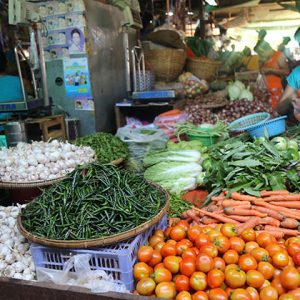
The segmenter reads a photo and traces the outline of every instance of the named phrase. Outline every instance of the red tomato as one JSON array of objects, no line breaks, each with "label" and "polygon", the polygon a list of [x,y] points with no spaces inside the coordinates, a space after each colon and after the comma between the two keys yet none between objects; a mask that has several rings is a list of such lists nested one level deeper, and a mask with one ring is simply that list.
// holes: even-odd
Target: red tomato
[{"label": "red tomato", "polygon": [[201,272],[195,272],[191,275],[190,280],[190,286],[196,291],[204,291],[206,289],[207,285],[207,281],[205,273]]},{"label": "red tomato", "polygon": [[139,262],[135,264],[133,270],[133,275],[135,279],[140,280],[143,278],[146,278],[150,276],[151,272],[151,270],[147,264],[143,262]]},{"label": "red tomato", "polygon": [[266,280],[267,278],[267,280],[272,278],[274,274],[274,267],[268,262],[262,262],[264,261],[258,263],[257,271],[258,270],[263,275]]},{"label": "red tomato", "polygon": [[246,289],[239,288],[235,290],[231,293],[230,300],[252,300],[251,296]]},{"label": "red tomato", "polygon": [[185,238],[186,236],[186,229],[184,227],[180,226],[177,226],[177,225],[173,227],[170,233],[171,240],[172,239],[176,241],[179,241]]},{"label": "red tomato", "polygon": [[165,243],[166,242],[159,241],[161,242],[159,242],[154,246],[154,250],[156,250],[160,251],[161,249]]},{"label": "red tomato", "polygon": [[284,250],[283,250],[275,253],[272,257],[272,263],[275,267],[282,268],[286,267],[289,263],[289,257],[286,251]]},{"label": "red tomato", "polygon": [[257,262],[264,261],[266,262],[270,260],[269,252],[265,249],[260,247],[257,247],[252,250],[250,254],[255,258]]},{"label": "red tomato", "polygon": [[293,260],[296,265],[296,266],[300,266],[300,252],[293,255]]},{"label": "red tomato", "polygon": [[178,242],[177,243],[175,247],[177,252],[177,255],[182,255],[185,250],[189,249],[189,247],[187,243],[182,240]]},{"label": "red tomato", "polygon": [[168,256],[163,259],[164,267],[170,271],[170,272],[174,274],[178,273],[179,269],[179,265],[181,258],[180,258],[176,256]]},{"label": "red tomato", "polygon": [[282,250],[283,249],[282,245],[281,245],[277,243],[273,243],[269,244],[265,249],[269,252],[269,254],[271,257],[277,252]]},{"label": "red tomato", "polygon": [[238,262],[239,256],[237,252],[237,251],[230,249],[231,250],[226,251],[223,256],[223,260],[224,260],[226,264],[237,264]]},{"label": "red tomato", "polygon": [[191,294],[187,291],[181,291],[181,292],[177,294],[175,300],[191,300],[192,298]]},{"label": "red tomato", "polygon": [[263,288],[260,292],[260,300],[277,300],[278,298],[278,294],[277,290],[273,287],[271,286],[270,286]]},{"label": "red tomato", "polygon": [[176,290],[179,292],[182,291],[188,291],[190,288],[189,277],[188,277],[184,275],[180,275],[176,276],[176,277],[174,281]]},{"label": "red tomato", "polygon": [[269,244],[276,243],[276,240],[273,235],[267,232],[262,232],[261,234],[260,232],[256,238],[256,241],[261,247],[266,248]]},{"label": "red tomato", "polygon": [[262,289],[271,285],[270,281],[266,280],[265,280],[263,284],[259,290],[263,290]]},{"label": "red tomato", "polygon": [[240,239],[242,238],[237,237],[233,237],[229,239],[230,243],[230,249],[237,251],[239,253],[240,253],[244,250],[245,244],[244,240]]},{"label": "red tomato", "polygon": [[247,275],[247,282],[248,286],[256,288],[260,288],[263,284],[265,280],[263,274],[255,270],[252,270],[248,271],[246,275]]},{"label": "red tomato", "polygon": [[181,220],[177,222],[176,225],[179,226],[183,227],[185,230],[187,232],[190,226],[187,220]]},{"label": "red tomato", "polygon": [[244,254],[239,257],[238,264],[241,269],[245,271],[254,270],[257,268],[257,262],[255,258],[252,255],[248,254]]},{"label": "red tomato", "polygon": [[171,272],[168,269],[164,268],[157,268],[155,271],[154,269],[153,278],[156,283],[164,282],[168,282],[172,280],[172,276]]},{"label": "red tomato", "polygon": [[240,237],[246,242],[255,241],[256,239],[256,233],[254,229],[252,228],[248,228],[246,229],[241,233]]},{"label": "red tomato", "polygon": [[155,293],[158,298],[170,299],[174,299],[176,294],[176,292],[175,288],[172,284],[171,282],[162,282],[158,284],[155,289]]},{"label": "red tomato", "polygon": [[195,260],[190,258],[184,258],[186,259],[182,259],[182,261],[180,263],[180,273],[189,277],[194,273],[196,269]]},{"label": "red tomato", "polygon": [[249,294],[251,296],[251,300],[259,300],[259,294],[257,290],[255,288],[251,287],[247,287],[246,290]]},{"label": "red tomato", "polygon": [[299,242],[300,242],[300,237],[290,237],[292,238],[288,238],[285,243],[286,248],[290,243]]},{"label": "red tomato", "polygon": [[213,258],[218,256],[218,250],[216,246],[212,244],[206,244],[202,246],[201,245],[200,252],[201,253],[206,253],[212,257]]},{"label": "red tomato", "polygon": [[206,292],[200,291],[198,291],[192,295],[192,300],[209,300],[208,295]]},{"label": "red tomato", "polygon": [[214,269],[218,269],[224,272],[225,270],[225,262],[222,258],[218,257],[216,257],[212,260],[214,261],[214,265],[213,267]]},{"label": "red tomato", "polygon": [[187,232],[187,236],[190,241],[193,242],[195,241],[198,236],[202,231],[201,227],[198,225],[193,225],[195,226],[190,226]]},{"label": "red tomato", "polygon": [[228,296],[226,292],[220,288],[214,288],[216,289],[211,289],[209,292],[209,299],[212,300],[227,300],[228,298]]},{"label": "red tomato", "polygon": [[195,241],[194,241],[197,248],[200,249],[203,245],[208,244],[210,243],[210,239],[206,234],[202,233],[201,233],[196,237]]},{"label": "red tomato", "polygon": [[222,235],[220,232],[214,229],[212,229],[208,232],[207,233],[208,237],[209,235],[210,241],[214,241],[212,240],[217,237]]},{"label": "red tomato", "polygon": [[189,248],[185,250],[182,254],[182,258],[191,258],[195,260],[196,260],[197,255],[196,254],[195,250],[193,248]]},{"label": "red tomato", "polygon": [[281,281],[279,277],[275,278],[274,278],[271,283],[271,286],[275,288],[276,289],[278,294],[280,295],[285,293],[286,291],[286,290],[282,285]]},{"label": "red tomato", "polygon": [[290,291],[289,290],[289,294],[291,294],[295,296],[297,300],[300,299],[300,288],[297,288],[297,289]]},{"label": "red tomato", "polygon": [[171,230],[172,230],[172,227],[167,227],[164,232],[164,236],[165,238],[169,238]]},{"label": "red tomato", "polygon": [[196,259],[196,270],[199,271],[206,273],[212,269],[213,269],[214,265],[214,263],[213,259],[209,254],[205,253],[199,253],[199,254]]},{"label": "red tomato", "polygon": [[225,271],[225,281],[228,286],[232,288],[236,288],[243,287],[246,282],[246,275],[244,271],[238,269],[232,268]]},{"label": "red tomato", "polygon": [[230,245],[229,239],[226,237],[221,235],[214,238],[212,242],[217,248],[219,253],[224,253],[229,249]]},{"label": "red tomato", "polygon": [[252,250],[260,246],[254,241],[249,241],[251,242],[247,242],[245,245],[245,253],[250,254]]},{"label": "red tomato", "polygon": [[149,262],[151,260],[153,253],[153,248],[150,246],[141,246],[138,250],[137,255],[138,261],[143,262]]},{"label": "red tomato", "polygon": [[283,270],[280,276],[281,284],[282,282],[283,287],[289,290],[292,290],[298,288],[300,284],[300,275],[296,268],[292,267],[288,267],[284,269]]},{"label": "red tomato", "polygon": [[210,270],[207,275],[207,282],[209,287],[212,288],[216,288],[220,287],[223,283],[225,279],[225,275],[222,271],[217,269],[212,269],[214,270]]},{"label": "red tomato", "polygon": [[156,284],[153,279],[149,278],[144,278],[140,280],[139,280],[136,286],[136,291],[137,289],[138,294],[146,296],[150,296],[154,291],[156,286]]},{"label": "red tomato", "polygon": [[156,270],[158,268],[165,268],[164,264],[165,263],[161,262],[159,263],[154,266],[154,270]]},{"label": "red tomato", "polygon": [[164,233],[164,231],[160,229],[156,229],[153,234],[154,235],[162,237],[164,239],[165,238]]},{"label": "red tomato", "polygon": [[149,266],[153,267],[162,261],[162,256],[160,252],[161,251],[155,250],[154,249],[153,254],[151,260],[148,262]]},{"label": "red tomato", "polygon": [[279,298],[279,300],[297,300],[297,298],[293,295],[289,293],[290,294],[282,294]]},{"label": "red tomato", "polygon": [[176,245],[172,244],[167,242],[165,245],[164,244],[160,251],[160,254],[164,257],[172,255],[175,256],[177,253]]}]

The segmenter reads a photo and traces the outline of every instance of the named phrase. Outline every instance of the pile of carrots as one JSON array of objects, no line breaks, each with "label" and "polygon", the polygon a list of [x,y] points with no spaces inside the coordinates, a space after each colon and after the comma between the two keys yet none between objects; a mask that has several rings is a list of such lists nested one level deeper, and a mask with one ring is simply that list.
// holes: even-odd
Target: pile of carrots
[{"label": "pile of carrots", "polygon": [[271,232],[277,238],[281,238],[284,236],[295,236],[299,235],[300,225],[300,193],[296,194],[292,194],[286,190],[278,190],[276,191],[260,191],[260,197],[252,196],[234,192],[229,195],[227,192],[223,192],[218,196],[212,197],[212,203],[208,206],[200,209],[194,206],[189,210],[183,213],[183,217],[196,224],[209,225],[214,225],[220,223],[231,223],[235,224],[239,234],[245,229],[249,227],[261,231]]}]

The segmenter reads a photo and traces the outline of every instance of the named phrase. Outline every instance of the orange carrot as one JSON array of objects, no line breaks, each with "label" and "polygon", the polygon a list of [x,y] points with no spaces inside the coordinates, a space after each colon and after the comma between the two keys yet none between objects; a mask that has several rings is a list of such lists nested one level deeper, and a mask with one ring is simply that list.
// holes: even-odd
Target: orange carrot
[{"label": "orange carrot", "polygon": [[223,208],[216,205],[211,204],[207,206],[207,211],[212,212],[217,211],[222,209]]},{"label": "orange carrot", "polygon": [[258,206],[252,206],[252,209],[258,211],[262,213],[266,213],[269,216],[280,221],[284,219],[285,218],[284,215],[283,215],[277,211],[274,210],[269,208]]},{"label": "orange carrot", "polygon": [[299,231],[297,230],[281,228],[275,227],[268,225],[266,225],[265,228],[265,230],[271,232],[271,233],[274,232],[280,231],[284,233],[285,235],[292,236],[297,236],[299,235]]},{"label": "orange carrot", "polygon": [[286,217],[297,218],[295,219],[300,219],[300,213],[298,213],[295,211],[293,211],[290,209],[282,207],[278,207],[274,205],[272,205],[263,201],[254,201],[254,204],[258,206],[263,206],[263,207],[272,209],[279,212],[280,213]]},{"label": "orange carrot", "polygon": [[[272,231],[271,234],[277,239],[282,239],[284,237],[284,233],[281,231]],[[267,232],[269,231],[262,230],[260,230],[255,232],[258,234]]]},{"label": "orange carrot", "polygon": [[242,224],[236,226],[237,232],[239,234],[241,234],[245,229],[249,228],[253,228],[258,225],[260,224],[260,218],[258,217],[253,217],[251,218],[246,222]]},{"label": "orange carrot", "polygon": [[174,110],[170,110],[166,112],[159,115],[159,116],[163,117],[170,116],[174,116],[178,115],[182,113],[179,109],[172,109]]},{"label": "orange carrot", "polygon": [[263,197],[263,201],[268,201],[266,202],[273,201],[300,201],[300,194],[291,194],[287,195],[275,195],[264,198]]},{"label": "orange carrot", "polygon": [[285,190],[276,190],[268,191],[264,190],[260,192],[260,196],[262,197],[266,197],[276,195],[288,195],[289,193],[289,191]]},{"label": "orange carrot", "polygon": [[200,221],[199,213],[198,212],[193,210],[194,209],[190,209],[186,211],[187,216],[190,218],[194,221],[199,223]]},{"label": "orange carrot", "polygon": [[281,227],[292,229],[297,229],[300,224],[298,220],[291,218],[286,218],[280,223]]},{"label": "orange carrot", "polygon": [[299,209],[300,211],[300,202],[296,201],[272,201],[268,203],[270,203],[270,204],[278,206],[282,206],[286,208],[292,208]]},{"label": "orange carrot", "polygon": [[235,200],[244,201],[254,201],[260,199],[262,199],[257,197],[246,195],[244,195],[240,193],[236,192],[235,192],[231,194],[231,198]]},{"label": "orange carrot", "polygon": [[226,207],[224,210],[224,211],[226,215],[230,215],[232,214],[234,215],[249,216],[266,217],[267,215],[266,213],[262,213],[254,210],[246,209],[241,209],[237,207]]},{"label": "orange carrot", "polygon": [[224,207],[233,206],[245,205],[249,205],[250,207],[251,203],[248,201],[241,201],[235,200],[228,199],[221,201],[221,205]]},{"label": "orange carrot", "polygon": [[244,216],[234,215],[230,215],[231,220],[232,219],[243,223],[248,221],[251,217],[249,216]]},{"label": "orange carrot", "polygon": [[218,221],[216,219],[208,217],[209,216],[205,216],[201,218],[201,223],[205,224],[206,225],[211,224],[218,223]]},{"label": "orange carrot", "polygon": [[268,216],[264,218],[261,218],[260,220],[260,224],[266,225],[270,225],[275,227],[279,227],[280,225],[280,221],[276,219],[269,216]]},{"label": "orange carrot", "polygon": [[212,196],[212,199],[211,197],[212,201],[217,201],[225,199],[225,194],[222,192],[220,195],[216,196]]},{"label": "orange carrot", "polygon": [[212,212],[208,212],[198,208],[194,207],[193,208],[193,209],[199,212],[200,212],[200,214],[206,215],[216,219],[217,220],[221,222],[228,223],[239,224],[239,222],[229,218],[230,217],[226,217],[222,215],[217,214]]}]

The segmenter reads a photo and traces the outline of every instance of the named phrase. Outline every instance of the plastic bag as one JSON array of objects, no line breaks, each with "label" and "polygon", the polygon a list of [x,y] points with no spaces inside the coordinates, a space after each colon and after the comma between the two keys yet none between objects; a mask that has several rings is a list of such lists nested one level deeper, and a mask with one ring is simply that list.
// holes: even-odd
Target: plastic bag
[{"label": "plastic bag", "polygon": [[134,171],[138,173],[143,171],[143,158],[149,151],[153,150],[157,150],[165,148],[166,143],[169,139],[168,135],[164,133],[164,131],[160,129],[154,128],[150,126],[142,126],[137,128],[123,127],[118,129],[116,136],[118,137],[127,144],[129,152],[129,157],[126,165],[128,170]]},{"label": "plastic bag", "polygon": [[64,267],[62,271],[38,267],[36,269],[37,276],[37,280],[43,282],[49,282],[62,285],[71,285],[78,286],[90,289],[94,293],[102,293],[112,291],[126,293],[130,292],[126,288],[124,284],[121,284],[114,281],[113,277],[102,270],[91,270],[89,262],[91,258],[91,254],[79,254],[73,256],[67,261],[65,262]]}]

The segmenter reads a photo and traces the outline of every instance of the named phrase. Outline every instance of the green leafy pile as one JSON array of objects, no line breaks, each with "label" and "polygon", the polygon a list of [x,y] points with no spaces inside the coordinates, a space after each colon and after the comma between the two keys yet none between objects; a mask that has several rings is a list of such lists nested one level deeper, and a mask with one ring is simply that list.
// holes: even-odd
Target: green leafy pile
[{"label": "green leafy pile", "polygon": [[168,212],[168,216],[171,218],[181,217],[182,213],[186,211],[191,208],[193,204],[182,199],[180,195],[178,195],[170,193],[169,195],[170,197],[170,207]]},{"label": "green leafy pile", "polygon": [[213,146],[209,149],[210,162],[209,166],[206,170],[206,174],[204,183],[211,192],[209,196],[216,194],[225,189],[230,192],[241,191],[252,195],[259,196],[259,191],[264,190],[275,190],[288,189],[292,191],[299,191],[300,185],[300,179],[297,168],[298,161],[293,161],[290,151],[277,151],[275,142],[262,138],[255,140],[254,142],[245,140],[245,136],[241,136],[232,138]]},{"label": "green leafy pile", "polygon": [[80,146],[89,146],[96,152],[97,160],[101,163],[108,163],[121,158],[126,159],[128,155],[128,149],[126,144],[117,137],[109,133],[99,132],[92,135],[81,137],[75,140],[75,145]]}]

